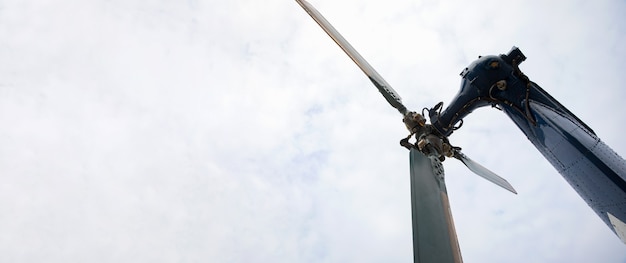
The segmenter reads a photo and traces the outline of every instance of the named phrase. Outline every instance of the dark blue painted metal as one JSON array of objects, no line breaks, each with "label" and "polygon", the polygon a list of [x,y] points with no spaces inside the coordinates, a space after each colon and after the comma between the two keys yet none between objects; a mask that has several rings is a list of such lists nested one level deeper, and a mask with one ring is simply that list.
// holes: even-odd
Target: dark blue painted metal
[{"label": "dark blue painted metal", "polygon": [[501,108],[515,123],[535,146],[611,229],[618,234],[612,225],[607,214],[611,214],[622,222],[626,222],[626,161],[600,140],[588,126],[535,83],[529,80],[517,67],[526,58],[515,46],[508,55],[480,57],[461,73],[463,77],[460,91],[450,105],[443,112],[437,112],[436,108],[430,110],[431,123],[444,135],[449,135],[454,131],[453,126],[473,110],[479,107],[491,105]]}]

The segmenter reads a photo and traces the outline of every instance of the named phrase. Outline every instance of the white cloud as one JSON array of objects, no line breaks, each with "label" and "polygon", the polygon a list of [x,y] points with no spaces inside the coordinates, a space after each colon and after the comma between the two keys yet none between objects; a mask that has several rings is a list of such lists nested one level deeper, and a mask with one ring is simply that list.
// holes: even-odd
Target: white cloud
[{"label": "white cloud", "polygon": [[[9,0],[0,7],[0,194],[0,262],[64,262],[68,261],[127,262],[213,261],[218,262],[325,262],[367,261],[408,262],[412,259],[407,152],[397,144],[405,134],[400,118],[352,63],[294,1],[189,1],[54,1],[30,3]],[[623,155],[626,151],[620,132],[626,117],[617,114],[622,96],[623,28],[618,12],[624,4],[613,0],[588,3],[521,1],[501,6],[500,2],[330,1],[311,1],[403,96],[405,103],[415,109],[449,101],[459,88],[459,71],[479,55],[506,53],[512,45],[519,45],[528,57],[521,69],[596,130],[602,139]],[[552,262],[624,261],[623,245],[502,113],[482,108],[467,119],[464,127],[450,138],[470,156],[508,179],[521,194],[514,196],[472,175],[458,163],[446,161],[448,191],[465,262],[517,261]]]}]

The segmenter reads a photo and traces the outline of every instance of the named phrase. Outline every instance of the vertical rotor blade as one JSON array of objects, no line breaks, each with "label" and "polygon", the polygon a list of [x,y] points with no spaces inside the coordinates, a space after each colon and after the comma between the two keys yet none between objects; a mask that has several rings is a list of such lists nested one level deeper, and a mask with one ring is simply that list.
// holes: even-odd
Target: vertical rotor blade
[{"label": "vertical rotor blade", "polygon": [[378,73],[343,37],[313,6],[304,0],[296,0],[301,6],[319,25],[336,43],[354,62],[368,77],[378,89],[389,103],[401,113],[404,115],[407,111],[406,107],[401,103],[401,98],[382,77]]},{"label": "vertical rotor blade", "polygon": [[468,157],[459,151],[456,151],[454,157],[458,159],[462,162],[473,172],[478,175],[499,186],[513,193],[517,194],[516,190],[513,187],[507,180],[499,176],[493,172],[484,167],[478,163],[472,160]]}]

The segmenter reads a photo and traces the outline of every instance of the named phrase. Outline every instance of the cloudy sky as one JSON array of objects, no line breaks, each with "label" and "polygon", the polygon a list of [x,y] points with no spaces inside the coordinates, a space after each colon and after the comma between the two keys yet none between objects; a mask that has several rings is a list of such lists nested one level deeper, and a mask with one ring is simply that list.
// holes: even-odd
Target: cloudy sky
[{"label": "cloudy sky", "polygon": [[[406,134],[399,114],[389,106],[364,75],[293,0],[186,0],[54,0],[4,0],[0,2],[0,262],[412,262],[412,249],[408,151],[397,144]],[[602,139],[622,156],[626,155],[626,142],[622,139],[626,118],[623,113],[626,22],[623,17],[626,3],[620,0],[578,1],[561,0],[479,1],[388,0],[310,0],[402,96],[406,105],[415,110],[450,101],[459,88],[461,70],[478,56],[505,53],[515,44],[529,57],[520,68],[593,128]],[[466,154],[507,179],[520,192],[516,196],[473,175],[454,159],[445,162],[447,185],[464,262],[626,262],[626,247],[604,224],[503,113],[485,107],[466,118],[464,127],[450,138],[453,144],[463,147]]]}]

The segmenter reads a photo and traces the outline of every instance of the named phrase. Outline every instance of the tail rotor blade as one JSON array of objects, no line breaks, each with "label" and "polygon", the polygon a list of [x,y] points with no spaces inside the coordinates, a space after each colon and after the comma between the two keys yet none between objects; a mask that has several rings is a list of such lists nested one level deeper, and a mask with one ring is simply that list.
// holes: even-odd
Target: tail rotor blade
[{"label": "tail rotor blade", "polygon": [[401,113],[405,115],[407,111],[406,107],[402,103],[401,98],[397,93],[378,73],[351,45],[311,4],[304,0],[296,0],[301,6],[318,24],[336,43],[354,62],[368,77],[389,103]]},{"label": "tail rotor blade", "polygon": [[466,165],[470,170],[476,174],[497,185],[513,193],[517,194],[516,190],[513,187],[507,180],[499,176],[493,172],[474,161],[459,151],[456,151],[454,157],[458,159]]}]

